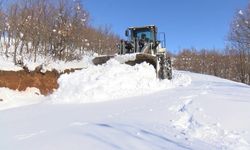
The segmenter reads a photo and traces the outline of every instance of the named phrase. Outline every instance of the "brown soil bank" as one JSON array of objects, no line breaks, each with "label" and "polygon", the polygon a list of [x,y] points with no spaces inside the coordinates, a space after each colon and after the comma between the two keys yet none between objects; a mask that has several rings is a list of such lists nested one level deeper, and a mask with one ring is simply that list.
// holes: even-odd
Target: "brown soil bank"
[{"label": "brown soil bank", "polygon": [[[51,71],[47,71],[44,73],[43,73],[38,70],[32,71],[25,70],[22,70],[18,71],[0,71],[0,87],[6,87],[14,90],[25,91],[27,87],[33,87],[38,88],[43,95],[47,95],[53,92],[53,90],[58,88],[59,85],[58,85],[57,81],[60,76],[60,74],[59,72],[55,70]],[[75,71],[73,70],[75,69],[71,70],[66,70],[63,72],[67,73]]]}]

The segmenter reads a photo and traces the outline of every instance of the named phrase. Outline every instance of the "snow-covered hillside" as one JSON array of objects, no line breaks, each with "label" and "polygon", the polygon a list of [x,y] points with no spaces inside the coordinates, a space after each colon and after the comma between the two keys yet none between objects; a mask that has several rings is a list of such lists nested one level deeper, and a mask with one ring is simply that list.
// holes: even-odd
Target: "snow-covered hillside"
[{"label": "snow-covered hillside", "polygon": [[[6,97],[0,97],[4,101],[0,101],[0,126],[0,149],[9,150],[31,150],[35,149],[48,150],[61,149],[59,150],[78,149],[126,149],[153,150],[162,149],[193,149],[197,150],[206,149],[210,150],[213,149],[250,149],[250,87],[246,85],[226,80],[211,76],[179,71],[174,71],[174,77],[172,81],[160,81],[156,79],[153,67],[145,63],[140,64],[133,67],[118,63],[116,60],[112,60],[101,66],[90,66],[83,70],[67,75],[63,75],[59,80],[60,88],[53,94],[48,97],[39,96],[34,89],[21,93],[0,88],[0,92],[4,93]],[[35,104],[30,106],[17,107],[24,104],[18,101],[25,97],[28,99],[26,104]],[[37,95],[37,97],[27,97],[27,93]],[[10,102],[16,108],[6,109],[11,107]],[[21,95],[15,97],[18,93]]]},{"label": "snow-covered hillside", "polygon": [[37,68],[36,67],[42,66],[42,71],[50,71],[54,69],[55,69],[60,72],[61,72],[67,69],[78,68],[87,68],[90,64],[89,65],[90,59],[94,58],[93,57],[92,55],[97,55],[95,54],[89,53],[91,54],[86,54],[82,60],[78,61],[77,60],[73,61],[65,62],[66,61],[55,60],[51,58],[45,58],[40,56],[38,57],[37,58],[36,62],[33,61],[33,59],[23,57],[21,60],[23,63],[23,66],[22,66],[18,66],[14,64],[12,56],[7,58],[8,57],[3,56],[3,54],[0,55],[0,62],[1,62],[0,66],[0,70],[7,71],[18,71],[23,69],[23,67],[24,66],[26,67],[30,70],[28,71],[33,71]]}]

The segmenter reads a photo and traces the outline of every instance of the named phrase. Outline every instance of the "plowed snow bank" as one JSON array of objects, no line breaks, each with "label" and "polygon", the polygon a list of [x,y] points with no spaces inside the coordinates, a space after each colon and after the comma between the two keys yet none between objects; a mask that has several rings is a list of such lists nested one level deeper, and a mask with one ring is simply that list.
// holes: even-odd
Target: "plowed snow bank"
[{"label": "plowed snow bank", "polygon": [[155,70],[153,66],[146,63],[138,64],[134,66],[130,66],[125,64],[122,64],[114,59],[112,59],[105,64],[97,66],[92,65],[87,68],[80,71],[76,71],[75,73],[62,75],[58,81],[59,85],[59,89],[51,96],[53,103],[83,103],[96,102],[117,99],[147,94],[157,91],[176,87],[177,86],[185,86],[191,83],[191,79],[189,76],[176,72],[174,72],[173,80],[161,80],[161,81],[156,78]]}]

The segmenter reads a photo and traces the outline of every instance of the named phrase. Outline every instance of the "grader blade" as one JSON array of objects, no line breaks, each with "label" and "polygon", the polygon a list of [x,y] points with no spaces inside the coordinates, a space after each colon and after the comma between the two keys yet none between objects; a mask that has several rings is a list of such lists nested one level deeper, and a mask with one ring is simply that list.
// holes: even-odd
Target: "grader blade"
[{"label": "grader blade", "polygon": [[[165,55],[157,55],[157,56],[145,53],[138,53],[140,54],[136,54],[134,59],[131,59],[127,61],[120,63],[125,63],[125,64],[133,66],[141,63],[146,62],[152,65],[155,69],[156,70],[156,74],[157,78],[162,79],[171,79],[172,77],[172,73],[171,60],[169,63],[169,60],[165,58]],[[112,56],[101,56],[97,57],[92,60],[93,64],[97,65],[101,65],[105,63],[109,60],[113,58],[116,59],[114,55],[110,55]]]},{"label": "grader blade", "polygon": [[[149,54],[142,53],[140,54],[136,54],[135,59],[127,60],[129,61],[121,62],[132,66],[133,66],[137,64],[141,64],[140,63],[146,62],[154,66],[155,70],[157,67],[157,57]],[[92,61],[94,65],[100,65],[104,64],[108,61],[113,58],[115,59],[115,57],[116,56],[112,55],[107,56],[109,55],[105,56],[101,56],[95,57]]]},{"label": "grader blade", "polygon": [[104,64],[109,60],[111,60],[109,59],[116,57],[113,55],[109,56],[103,56],[95,57],[92,61],[94,65],[100,65]]},{"label": "grader blade", "polygon": [[136,54],[136,56],[135,60],[130,60],[124,63],[132,66],[133,66],[137,64],[139,64],[145,62],[146,62],[154,66],[155,70],[157,67],[157,57],[149,54],[143,53],[139,54]]}]

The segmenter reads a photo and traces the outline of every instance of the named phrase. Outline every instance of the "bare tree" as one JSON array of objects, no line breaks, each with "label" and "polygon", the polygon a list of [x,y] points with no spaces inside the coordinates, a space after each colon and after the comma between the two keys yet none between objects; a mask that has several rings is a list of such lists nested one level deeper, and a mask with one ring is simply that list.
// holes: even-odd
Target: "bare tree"
[{"label": "bare tree", "polygon": [[236,14],[233,21],[231,25],[231,29],[229,35],[229,40],[231,44],[232,48],[234,48],[237,52],[237,70],[239,73],[239,77],[242,83],[250,83],[250,6],[249,4],[247,8],[243,10],[239,10]]}]

